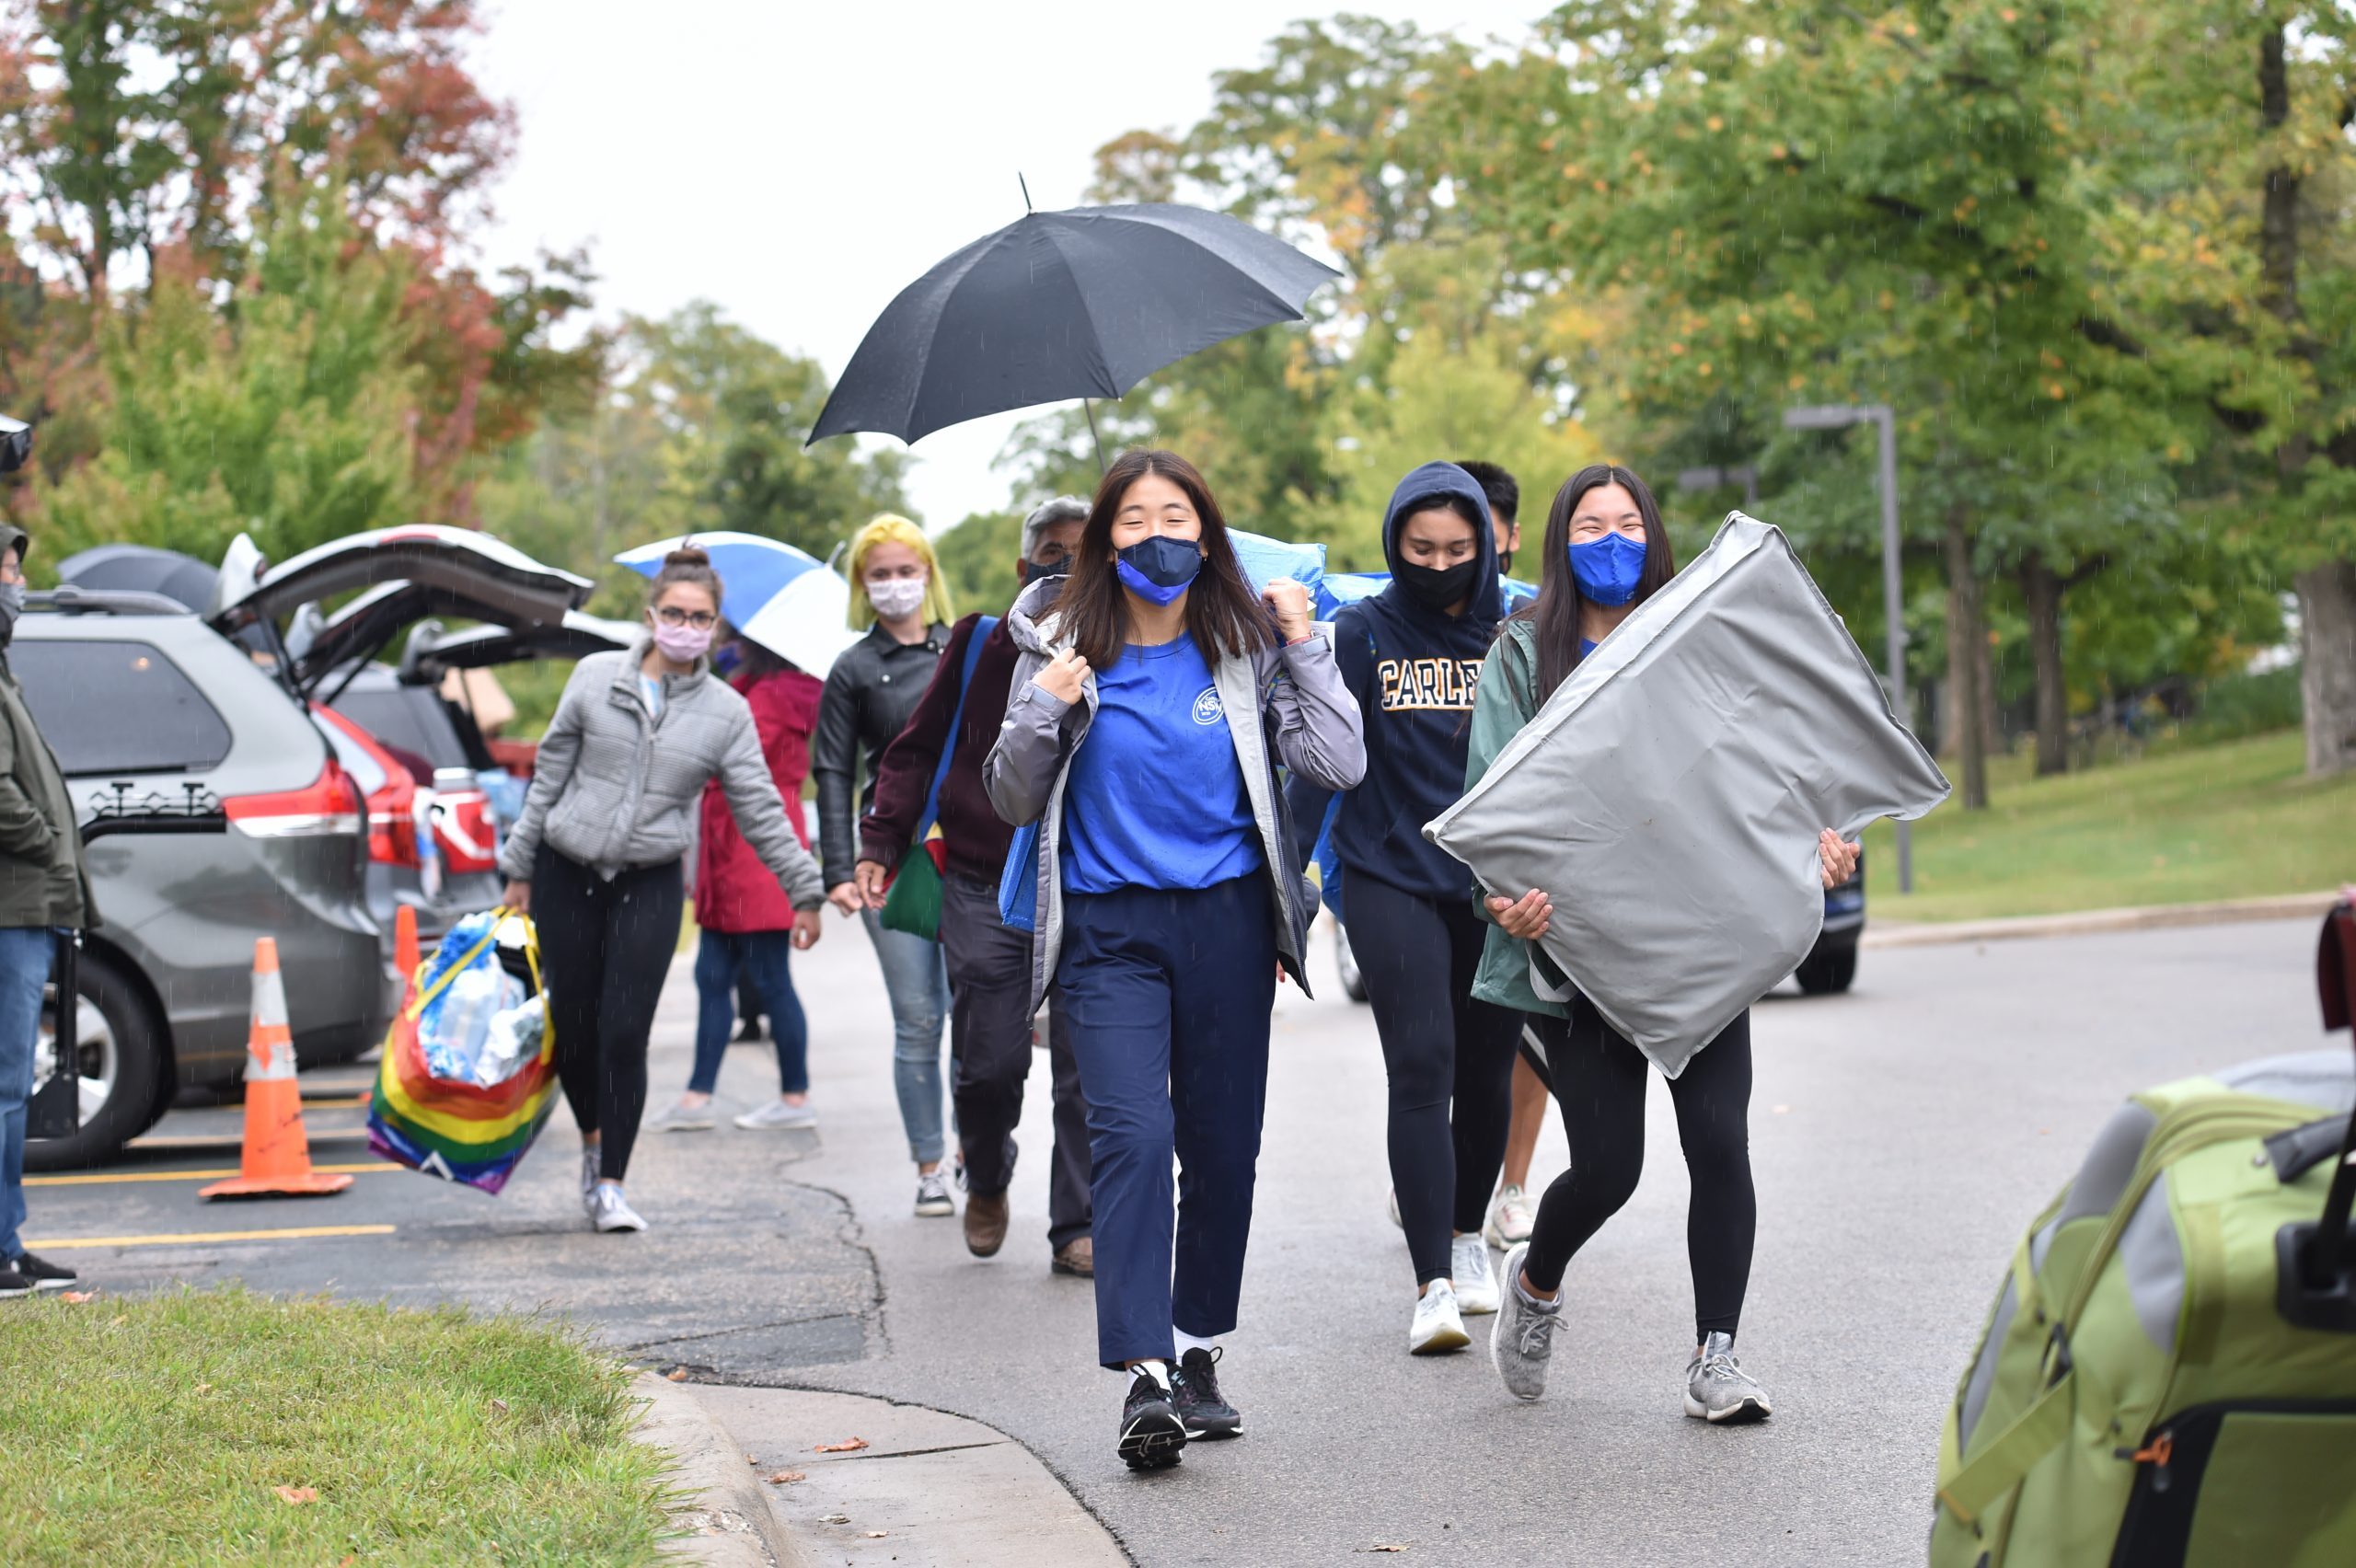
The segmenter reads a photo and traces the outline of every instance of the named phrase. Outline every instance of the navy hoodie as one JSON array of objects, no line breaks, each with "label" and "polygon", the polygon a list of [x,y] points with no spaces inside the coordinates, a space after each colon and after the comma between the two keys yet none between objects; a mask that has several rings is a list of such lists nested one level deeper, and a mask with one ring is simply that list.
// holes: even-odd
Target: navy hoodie
[{"label": "navy hoodie", "polygon": [[[1331,844],[1348,878],[1365,875],[1412,894],[1446,901],[1472,896],[1472,875],[1461,863],[1422,838],[1421,828],[1461,797],[1464,786],[1471,712],[1478,676],[1504,608],[1485,495],[1472,476],[1450,463],[1434,462],[1415,469],[1395,489],[1383,523],[1383,548],[1394,580],[1379,594],[1342,608],[1334,620],[1335,661],[1363,715],[1367,766],[1362,783],[1341,796]],[[1456,617],[1419,603],[1399,581],[1399,535],[1406,504],[1441,494],[1462,497],[1478,519],[1473,597]],[[1296,779],[1288,791],[1304,862],[1310,858],[1333,795]]]}]

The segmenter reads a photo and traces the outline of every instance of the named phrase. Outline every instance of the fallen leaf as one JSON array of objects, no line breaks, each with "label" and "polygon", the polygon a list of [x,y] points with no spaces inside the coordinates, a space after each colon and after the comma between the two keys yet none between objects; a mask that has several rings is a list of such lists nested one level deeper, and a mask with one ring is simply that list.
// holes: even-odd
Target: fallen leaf
[{"label": "fallen leaf", "polygon": [[837,1525],[849,1523],[849,1516],[846,1515],[832,1514],[821,1516],[820,1522],[829,1524]]},{"label": "fallen leaf", "polygon": [[95,1290],[89,1291],[78,1291],[69,1290],[62,1294],[61,1299],[67,1304],[84,1304],[95,1299],[98,1294]]},{"label": "fallen leaf", "polygon": [[888,1532],[870,1530],[863,1533],[864,1539],[886,1539]]},{"label": "fallen leaf", "polygon": [[766,1479],[771,1483],[785,1484],[801,1482],[807,1478],[803,1471],[791,1470],[781,1470],[768,1475]]},{"label": "fallen leaf", "polygon": [[290,1505],[306,1505],[317,1501],[318,1493],[315,1488],[281,1485],[273,1489],[282,1502]]},{"label": "fallen leaf", "polygon": [[676,1367],[664,1375],[666,1380],[677,1383],[687,1381],[687,1372],[684,1366]]},{"label": "fallen leaf", "polygon": [[1360,1549],[1363,1552],[1380,1553],[1397,1553],[1406,1551],[1407,1546],[1403,1543],[1392,1543],[1377,1541],[1368,1548]]},{"label": "fallen leaf", "polygon": [[506,1413],[510,1408],[506,1401],[495,1398],[490,1401],[491,1410],[496,1413]]},{"label": "fallen leaf", "polygon": [[865,1449],[871,1446],[866,1439],[855,1435],[839,1443],[817,1446],[813,1451],[823,1454],[853,1452]]}]

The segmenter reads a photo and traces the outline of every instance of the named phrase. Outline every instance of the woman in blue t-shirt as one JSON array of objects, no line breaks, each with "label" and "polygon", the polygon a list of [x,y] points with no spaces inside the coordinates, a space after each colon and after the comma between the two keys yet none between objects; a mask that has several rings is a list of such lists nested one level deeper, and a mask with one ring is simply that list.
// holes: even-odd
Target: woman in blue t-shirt
[{"label": "woman in blue t-shirt", "polygon": [[[1255,596],[1238,566],[1217,503],[1195,467],[1170,452],[1135,451],[1116,460],[1101,484],[1066,579],[1035,583],[1019,598],[1007,625],[1021,651],[1001,734],[984,768],[992,804],[1011,824],[1039,823],[1034,1009],[1052,985],[1070,1027],[1090,1124],[1100,1362],[1131,1373],[1116,1448],[1134,1469],[1172,1464],[1188,1437],[1239,1435],[1242,1421],[1218,1389],[1216,1337],[1235,1328],[1265,1100],[1270,1012],[1279,966],[1302,986],[1307,927],[1315,903],[1300,871],[1275,765],[1335,790],[1356,785],[1365,767],[1359,716],[1298,582],[1278,580]],[[1179,1160],[1174,1255],[1172,1158]]]}]

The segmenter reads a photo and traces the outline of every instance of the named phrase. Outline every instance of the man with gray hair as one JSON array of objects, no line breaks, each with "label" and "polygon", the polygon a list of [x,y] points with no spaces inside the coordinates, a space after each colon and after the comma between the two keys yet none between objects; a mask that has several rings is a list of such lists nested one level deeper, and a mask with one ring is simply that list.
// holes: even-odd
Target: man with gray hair
[{"label": "man with gray hair", "polygon": [[[929,688],[878,764],[872,808],[862,821],[856,883],[869,908],[882,908],[889,877],[911,848],[940,770],[936,812],[943,882],[940,928],[952,998],[953,1097],[968,1195],[963,1229],[972,1254],[991,1257],[1002,1245],[1010,1222],[1008,1190],[1017,1153],[1014,1136],[1034,1042],[1031,1012],[1032,935],[999,922],[998,889],[1012,836],[981,789],[982,767],[999,735],[1018,652],[1000,618],[975,615],[956,622]],[[1085,1108],[1067,1028],[1057,1009],[1048,1029],[1055,1127],[1048,1235],[1054,1273],[1093,1275],[1089,1147]],[[1066,573],[1091,508],[1081,498],[1063,495],[1040,505],[1024,520],[1016,571],[1020,586]],[[953,746],[945,772],[939,769],[944,746]]]}]

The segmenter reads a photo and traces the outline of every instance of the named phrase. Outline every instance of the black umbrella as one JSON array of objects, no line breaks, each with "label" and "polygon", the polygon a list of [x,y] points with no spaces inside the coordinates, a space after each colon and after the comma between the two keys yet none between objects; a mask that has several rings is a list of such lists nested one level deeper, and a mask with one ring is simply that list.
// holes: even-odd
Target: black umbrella
[{"label": "black umbrella", "polygon": [[216,577],[216,570],[191,557],[173,550],[135,544],[106,544],[85,549],[59,562],[58,572],[61,582],[91,591],[130,591],[154,593],[168,596],[200,614],[208,607]]},{"label": "black umbrella", "polygon": [[32,427],[26,422],[10,417],[0,416],[0,474],[18,469],[29,458],[32,444]]},{"label": "black umbrella", "polygon": [[1338,272],[1233,217],[1177,204],[1138,204],[1032,213],[950,256],[899,294],[869,330],[816,422],[809,441],[855,431],[882,432],[911,442],[939,428],[1000,411],[1071,398],[1118,398],[1152,372],[1205,347],[1262,326],[1301,317],[1306,298]]}]

